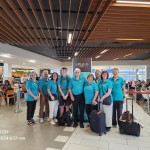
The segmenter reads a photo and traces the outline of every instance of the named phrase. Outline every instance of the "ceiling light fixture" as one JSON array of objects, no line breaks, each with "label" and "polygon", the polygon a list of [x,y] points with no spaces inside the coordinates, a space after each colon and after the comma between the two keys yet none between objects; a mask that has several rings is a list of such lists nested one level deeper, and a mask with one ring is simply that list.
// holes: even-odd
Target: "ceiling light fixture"
[{"label": "ceiling light fixture", "polygon": [[95,57],[96,59],[101,57],[101,55],[99,55]]},{"label": "ceiling light fixture", "polygon": [[71,57],[68,57],[68,60],[71,60]]},{"label": "ceiling light fixture", "polygon": [[106,49],[104,50],[99,54],[103,54],[106,53],[109,49]]},{"label": "ceiling light fixture", "polygon": [[12,58],[12,55],[8,54],[3,54],[5,53],[1,54],[0,55],[1,57],[10,58]]},{"label": "ceiling light fixture", "polygon": [[120,0],[115,1],[118,3],[122,3],[135,4],[139,4],[150,5],[150,2],[140,1],[134,1]]},{"label": "ceiling light fixture", "polygon": [[28,62],[35,63],[36,63],[36,60],[28,60]]},{"label": "ceiling light fixture", "polygon": [[133,54],[134,53],[129,53],[131,54],[128,54],[122,57],[127,57]]},{"label": "ceiling light fixture", "polygon": [[116,59],[112,59],[114,60],[118,60],[120,58],[114,58]]},{"label": "ceiling light fixture", "polygon": [[79,52],[75,52],[74,56],[77,56]]},{"label": "ceiling light fixture", "polygon": [[68,43],[69,45],[72,41],[72,33],[69,33],[68,38]]},{"label": "ceiling light fixture", "polygon": [[127,41],[125,40],[130,41],[143,41],[145,39],[134,39],[122,38],[117,38],[115,40]]}]

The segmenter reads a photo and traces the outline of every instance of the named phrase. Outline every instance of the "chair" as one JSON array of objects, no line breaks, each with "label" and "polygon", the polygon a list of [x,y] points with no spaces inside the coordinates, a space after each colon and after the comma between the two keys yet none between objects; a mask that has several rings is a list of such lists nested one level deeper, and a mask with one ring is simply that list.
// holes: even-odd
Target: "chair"
[{"label": "chair", "polygon": [[21,86],[22,92],[24,95],[25,98],[27,92],[26,87],[26,85],[24,84]]},{"label": "chair", "polygon": [[8,90],[6,93],[7,105],[9,105],[9,100],[10,98],[14,98],[15,99],[14,93],[15,95],[13,88],[12,90]]}]

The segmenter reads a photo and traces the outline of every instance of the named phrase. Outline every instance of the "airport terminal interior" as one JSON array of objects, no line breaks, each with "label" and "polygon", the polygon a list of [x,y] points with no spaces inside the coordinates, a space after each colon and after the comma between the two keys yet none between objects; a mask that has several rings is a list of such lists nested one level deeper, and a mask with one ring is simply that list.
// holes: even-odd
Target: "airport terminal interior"
[{"label": "airport terminal interior", "polygon": [[[150,0],[0,0],[0,150],[94,150],[150,150]],[[117,109],[118,123],[114,124],[114,109]],[[111,101],[111,104],[104,104],[105,99]],[[59,102],[56,105],[52,106],[53,102]],[[91,85],[93,85],[92,89],[87,89]],[[59,79],[55,81],[55,75]],[[99,131],[104,128],[103,132]],[[89,94],[86,90],[90,90]],[[47,103],[49,107],[47,111]],[[87,112],[91,112],[89,116]]]}]

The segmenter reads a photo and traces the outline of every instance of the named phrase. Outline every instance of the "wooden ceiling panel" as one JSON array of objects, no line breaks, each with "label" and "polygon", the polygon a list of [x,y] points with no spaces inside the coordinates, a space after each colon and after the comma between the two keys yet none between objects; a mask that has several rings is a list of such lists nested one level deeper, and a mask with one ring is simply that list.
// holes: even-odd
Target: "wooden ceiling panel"
[{"label": "wooden ceiling panel", "polygon": [[[111,60],[118,58],[123,60],[126,59],[122,56],[132,53],[136,55],[143,53],[150,50],[150,5],[139,5],[119,4],[114,0],[67,0],[5,0],[0,0],[0,42],[7,43],[11,44],[15,46],[25,47],[26,50],[31,50],[37,46],[41,47],[36,52],[41,54],[45,47],[49,47],[49,51],[55,50],[58,60],[67,60],[68,57],[74,57],[74,52],[79,52],[78,57],[91,57],[95,60]],[[99,59],[94,58],[99,55],[104,49],[109,49],[109,51],[103,54]],[[71,32],[72,36],[72,42],[68,45],[68,36]],[[119,44],[114,46],[113,42]],[[47,54],[43,53],[44,57]],[[32,50],[36,53],[35,49]],[[50,57],[49,55],[46,56]]]}]

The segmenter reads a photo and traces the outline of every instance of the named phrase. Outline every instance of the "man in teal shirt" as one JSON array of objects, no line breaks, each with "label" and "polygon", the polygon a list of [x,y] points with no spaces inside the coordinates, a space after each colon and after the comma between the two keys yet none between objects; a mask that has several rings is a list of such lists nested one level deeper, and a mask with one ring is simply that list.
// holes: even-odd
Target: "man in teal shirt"
[{"label": "man in teal shirt", "polygon": [[82,77],[80,77],[81,70],[78,68],[76,68],[74,72],[75,76],[74,77],[70,79],[69,85],[68,89],[69,88],[70,95],[72,102],[73,106],[73,110],[74,122],[73,127],[77,127],[78,125],[78,121],[77,123],[78,117],[77,119],[78,115],[78,108],[79,106],[80,116],[80,127],[83,128],[84,128],[83,122],[84,112],[84,108],[85,104],[84,95],[83,91],[85,83],[86,80]]},{"label": "man in teal shirt", "polygon": [[49,71],[45,70],[43,72],[43,77],[44,78],[40,79],[39,83],[40,97],[40,111],[39,113],[40,123],[43,123],[44,121],[43,117],[44,107],[45,105],[45,117],[48,118],[49,116],[49,108],[48,97],[48,93],[47,88],[49,79],[48,76],[48,72]]},{"label": "man in teal shirt", "polygon": [[[118,68],[114,68],[113,71],[113,75],[115,75],[111,78],[110,79],[111,83],[112,81],[113,86],[112,90],[113,102],[113,116],[112,123],[115,127],[116,126],[118,122],[118,126],[120,122],[120,120],[119,122],[120,117],[122,114],[123,104],[125,101],[125,87],[123,78],[122,78],[118,76],[119,72],[119,69]],[[117,118],[116,115],[116,111],[117,113]]]},{"label": "man in teal shirt", "polygon": [[62,117],[64,113],[64,106],[66,109],[66,111],[69,111],[69,107],[71,103],[71,101],[68,91],[68,87],[70,79],[70,78],[67,74],[67,68],[65,67],[64,66],[61,70],[62,75],[58,78],[58,87],[60,95],[59,99],[60,113],[60,117]]}]

